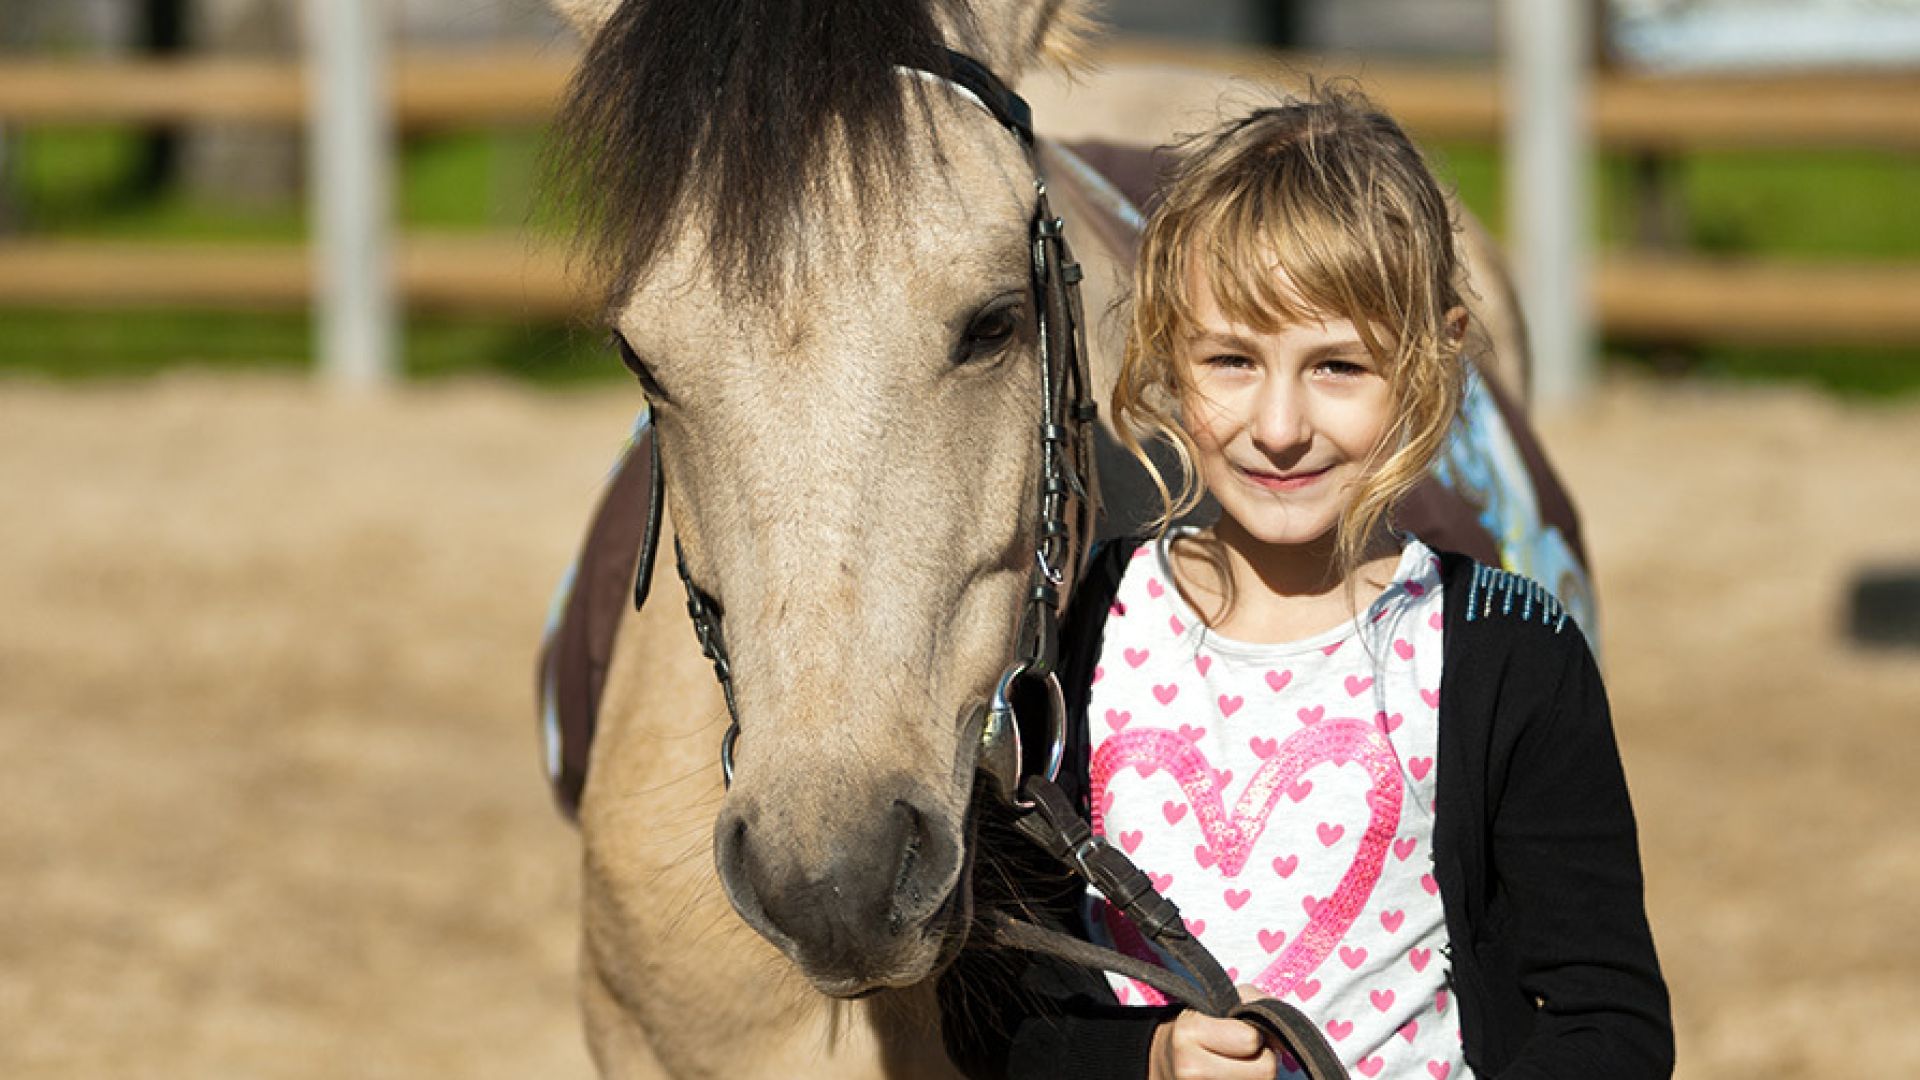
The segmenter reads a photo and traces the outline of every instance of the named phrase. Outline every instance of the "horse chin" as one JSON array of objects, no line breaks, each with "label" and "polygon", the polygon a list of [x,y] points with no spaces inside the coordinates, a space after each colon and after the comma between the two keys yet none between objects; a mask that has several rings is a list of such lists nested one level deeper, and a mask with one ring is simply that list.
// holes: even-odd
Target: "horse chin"
[{"label": "horse chin", "polygon": [[970,877],[964,874],[944,902],[913,935],[912,940],[859,972],[847,970],[858,960],[844,956],[829,958],[829,963],[819,963],[817,958],[801,956],[789,950],[789,956],[816,991],[826,996],[846,1000],[859,1000],[888,990],[912,987],[937,976],[956,958],[966,941],[973,910]]}]

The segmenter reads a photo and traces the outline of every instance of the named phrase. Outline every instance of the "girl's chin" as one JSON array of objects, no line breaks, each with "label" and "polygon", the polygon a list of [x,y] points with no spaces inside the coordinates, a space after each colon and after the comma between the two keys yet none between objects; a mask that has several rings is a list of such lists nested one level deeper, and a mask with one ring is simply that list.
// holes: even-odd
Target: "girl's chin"
[{"label": "girl's chin", "polygon": [[1281,515],[1259,512],[1257,507],[1255,512],[1235,513],[1232,506],[1223,506],[1223,522],[1228,528],[1214,530],[1225,540],[1240,539],[1264,545],[1306,548],[1328,547],[1333,543],[1337,522],[1337,515],[1332,516],[1291,514]]}]

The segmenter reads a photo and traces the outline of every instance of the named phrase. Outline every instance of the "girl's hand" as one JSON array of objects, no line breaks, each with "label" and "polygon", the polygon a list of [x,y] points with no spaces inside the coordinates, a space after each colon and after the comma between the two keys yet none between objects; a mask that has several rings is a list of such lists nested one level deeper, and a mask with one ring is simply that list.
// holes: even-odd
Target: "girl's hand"
[{"label": "girl's hand", "polygon": [[1273,1080],[1278,1070],[1277,1057],[1259,1030],[1241,1020],[1212,1018],[1190,1009],[1156,1028],[1150,1050],[1148,1080]]}]

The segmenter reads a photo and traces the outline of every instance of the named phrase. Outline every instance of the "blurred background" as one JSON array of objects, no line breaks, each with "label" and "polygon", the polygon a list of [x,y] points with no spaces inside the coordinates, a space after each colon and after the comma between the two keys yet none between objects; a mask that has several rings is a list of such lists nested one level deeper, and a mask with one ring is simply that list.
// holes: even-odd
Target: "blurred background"
[{"label": "blurred background", "polygon": [[[533,727],[531,667],[546,603],[639,401],[565,267],[565,220],[541,199],[543,128],[579,47],[537,0],[394,0],[376,5],[358,130],[320,78],[343,0],[0,0],[0,748],[12,766],[0,796],[0,1076],[580,1076],[589,1073],[572,997],[577,847],[546,798]],[[1534,418],[1585,519],[1600,599],[1606,669],[1641,822],[1655,929],[1674,989],[1683,1078],[1920,1072],[1920,945],[1906,927],[1920,884],[1913,774],[1920,752],[1920,0],[1108,0],[1109,39],[1093,57],[1149,93],[1180,78],[1350,74],[1407,123],[1466,206],[1510,245],[1542,346]],[[393,288],[343,316],[339,273],[353,279],[354,234],[390,254]],[[1564,172],[1523,164],[1543,122]],[[1566,236],[1525,222],[1543,197]],[[1530,38],[1546,9],[1561,13],[1560,38]]]}]

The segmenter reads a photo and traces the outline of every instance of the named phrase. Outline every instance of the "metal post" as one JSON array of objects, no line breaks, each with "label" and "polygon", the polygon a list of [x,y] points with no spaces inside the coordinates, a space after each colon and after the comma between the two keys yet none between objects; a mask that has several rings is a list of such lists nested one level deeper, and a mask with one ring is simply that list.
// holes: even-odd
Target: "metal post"
[{"label": "metal post", "polygon": [[383,4],[378,0],[308,0],[309,174],[317,308],[316,343],[325,379],[340,388],[363,391],[388,383],[394,377],[396,326],[389,233],[393,161]]},{"label": "metal post", "polygon": [[1509,231],[1531,345],[1536,403],[1552,406],[1576,402],[1591,385],[1595,346],[1589,284],[1590,183],[1589,70],[1593,55],[1589,4],[1582,0],[1501,0],[1503,88],[1506,99],[1506,183]]}]

